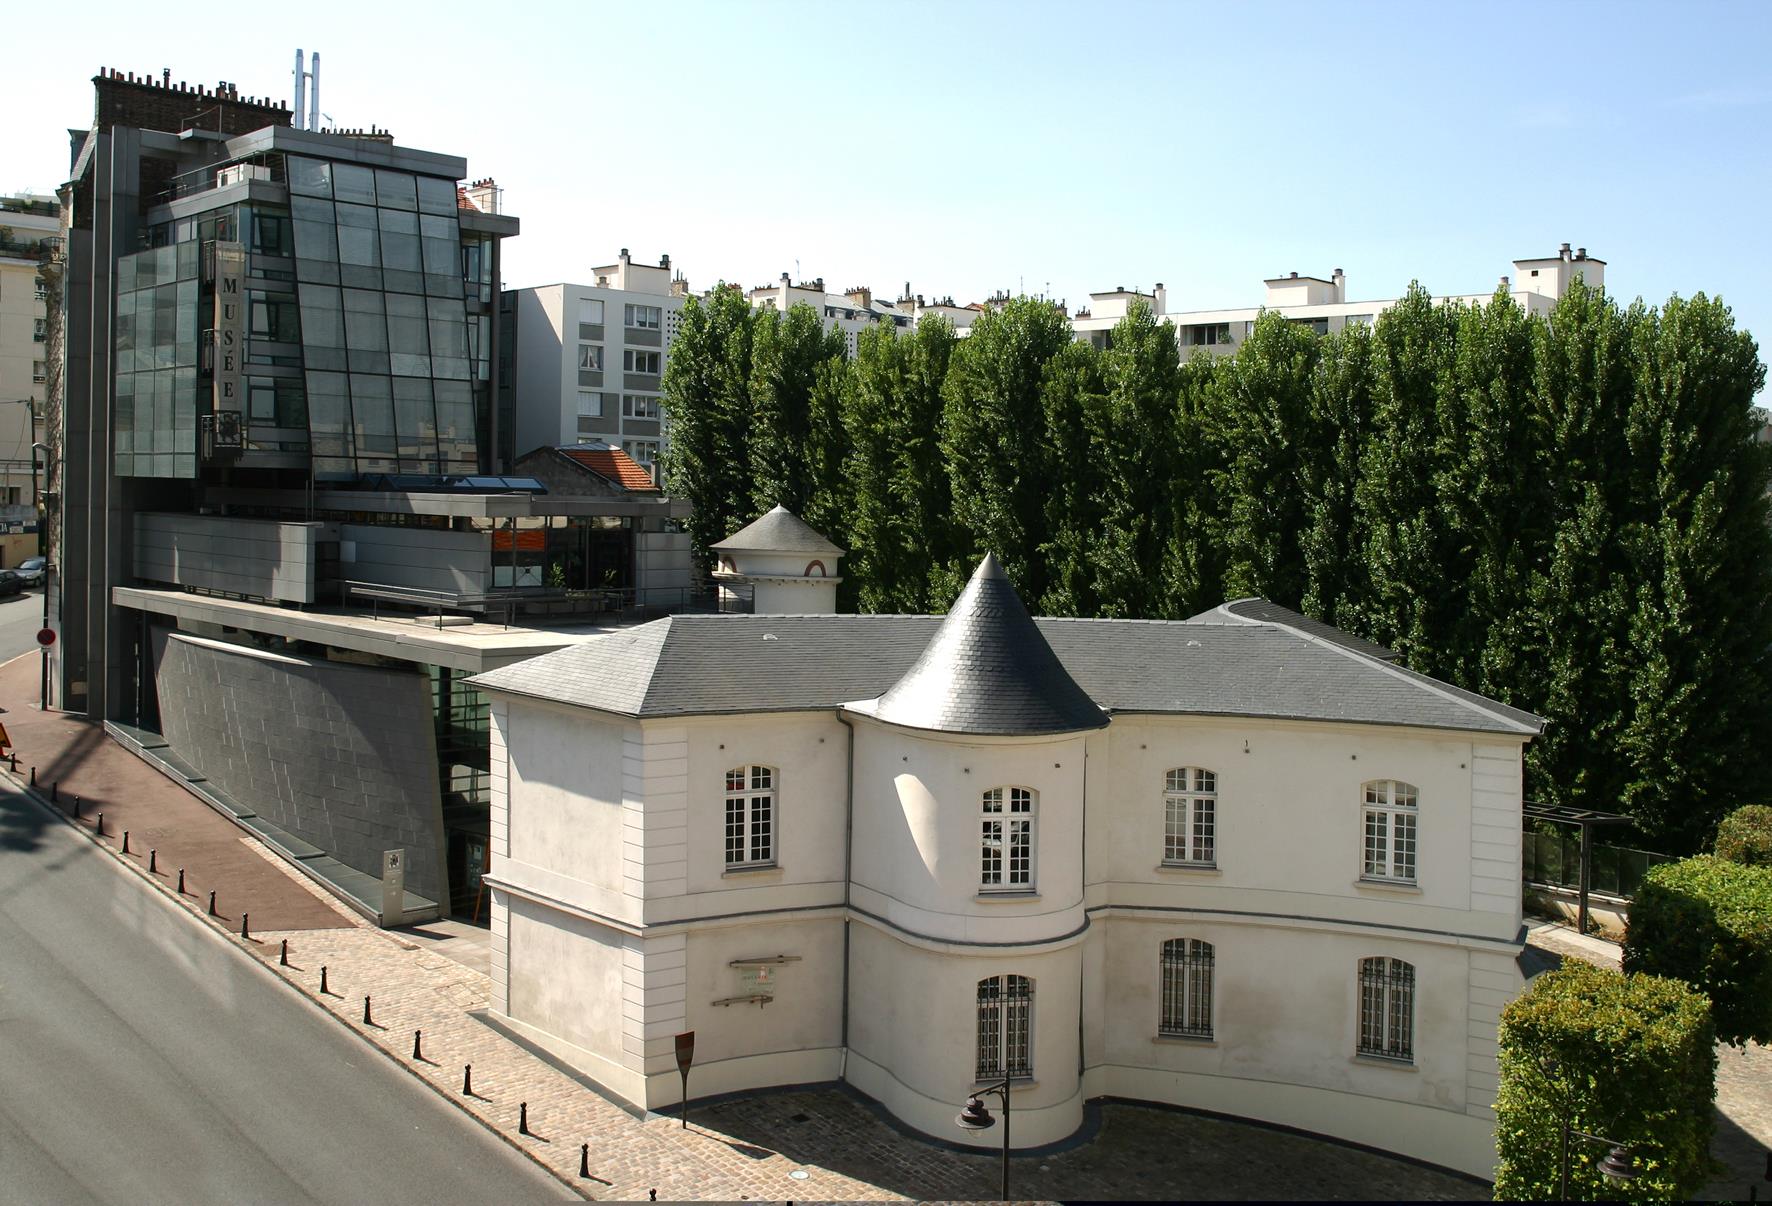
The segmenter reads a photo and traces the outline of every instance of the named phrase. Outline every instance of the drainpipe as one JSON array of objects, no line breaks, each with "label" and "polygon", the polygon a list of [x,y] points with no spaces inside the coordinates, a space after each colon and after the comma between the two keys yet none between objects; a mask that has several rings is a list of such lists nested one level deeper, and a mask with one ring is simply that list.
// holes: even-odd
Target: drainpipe
[{"label": "drainpipe", "polygon": [[842,1050],[839,1080],[846,1080],[847,1060],[848,1054],[851,920],[850,915],[852,874],[855,728],[839,707],[835,717],[848,730],[847,738],[845,809],[845,856],[843,889],[844,895],[842,993],[841,1004],[841,1045]]}]

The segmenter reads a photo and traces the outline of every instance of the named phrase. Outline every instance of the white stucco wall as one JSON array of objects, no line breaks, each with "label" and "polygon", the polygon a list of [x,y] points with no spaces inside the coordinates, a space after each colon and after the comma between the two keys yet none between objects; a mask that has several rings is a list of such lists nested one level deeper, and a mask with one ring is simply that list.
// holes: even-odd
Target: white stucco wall
[{"label": "white stucco wall", "polygon": [[[1486,1176],[1492,1165],[1495,1030],[1501,1007],[1518,992],[1520,740],[1454,732],[1230,718],[1119,715],[1105,731],[1041,739],[960,738],[897,728],[854,713],[853,857],[845,879],[850,729],[829,711],[640,721],[501,698],[494,705],[494,1008],[631,1101],[661,1107],[679,1098],[670,1036],[694,1028],[699,1039],[691,1095],[845,1078],[916,1129],[956,1142],[952,1118],[973,1086],[977,980],[1010,972],[1035,979],[1034,1082],[1016,1087],[1016,1147],[1054,1142],[1073,1133],[1088,1096],[1119,1095],[1244,1115],[1365,1143]],[[979,796],[990,786],[1028,786],[1037,792],[1034,892],[997,896],[979,892]],[[1414,1063],[1402,1065],[1356,1057],[1358,960],[1381,954],[1416,967]],[[1397,778],[1419,789],[1418,884],[1412,889],[1361,883],[1362,783]],[[1158,948],[1170,937],[1204,938],[1216,950],[1213,1041],[1157,1038]],[[1163,772],[1184,765],[1218,774],[1216,866],[1208,870],[1163,868]],[[724,771],[757,763],[777,769],[775,867],[729,871],[724,864]],[[771,1003],[713,1005],[744,990],[736,960],[798,955],[778,969]]]}]

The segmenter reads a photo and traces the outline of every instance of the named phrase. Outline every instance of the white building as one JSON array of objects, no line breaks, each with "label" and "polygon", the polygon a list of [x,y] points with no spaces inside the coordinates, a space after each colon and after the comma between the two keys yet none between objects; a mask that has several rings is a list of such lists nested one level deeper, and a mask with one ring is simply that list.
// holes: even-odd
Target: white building
[{"label": "white building", "polygon": [[773,309],[785,315],[795,305],[808,304],[821,316],[826,330],[837,330],[843,332],[848,356],[855,357],[858,334],[876,324],[887,323],[898,329],[912,328],[916,320],[916,308],[907,297],[894,305],[874,297],[870,287],[855,286],[840,294],[826,292],[822,277],[795,285],[785,271],[777,283],[750,289],[746,295],[755,309]]},{"label": "white building", "polygon": [[[1369,325],[1401,299],[1349,300],[1345,273],[1337,267],[1327,279],[1292,273],[1265,281],[1266,295],[1264,306],[1169,312],[1165,285],[1158,283],[1150,294],[1121,288],[1092,294],[1089,309],[1079,312],[1071,324],[1078,337],[1105,348],[1112,329],[1139,299],[1149,304],[1157,316],[1173,321],[1183,357],[1201,348],[1215,355],[1230,355],[1252,333],[1255,321],[1264,310],[1275,310],[1290,320],[1308,325],[1322,335],[1356,324]],[[1547,314],[1577,278],[1584,278],[1589,286],[1603,289],[1605,262],[1588,256],[1585,248],[1572,249],[1564,242],[1556,256],[1514,261],[1515,274],[1498,281],[1531,314]],[[1491,292],[1438,298],[1439,302],[1488,303]]]},{"label": "white building", "polygon": [[50,286],[45,276],[44,255],[53,254],[60,237],[60,206],[55,197],[30,194],[0,197],[0,566],[10,567],[37,553],[35,500],[32,495],[32,443],[43,438],[32,419],[42,415],[49,369],[47,300]]},{"label": "white building", "polygon": [[1086,1099],[1108,1095],[1200,1108],[1306,1129],[1489,1177],[1492,1169],[1498,1013],[1521,987],[1521,764],[1538,718],[1398,668],[1388,652],[1254,599],[1183,622],[1031,620],[993,557],[985,560],[949,615],[680,615],[476,677],[492,700],[494,1009],[506,1023],[637,1106],[661,1108],[680,1101],[672,1035],[697,1033],[690,1095],[842,1079],[924,1134],[957,1142],[956,1113],[980,1084],[1011,1078],[1016,1146],[1052,1144],[1079,1128]]},{"label": "white building", "polygon": [[664,440],[661,385],[665,362],[687,292],[686,281],[673,273],[669,255],[661,256],[658,265],[635,264],[624,247],[616,263],[595,269],[595,283],[587,285],[564,283],[516,290],[515,406],[516,454],[520,457],[535,449],[584,441],[605,441],[617,445],[655,476]]}]

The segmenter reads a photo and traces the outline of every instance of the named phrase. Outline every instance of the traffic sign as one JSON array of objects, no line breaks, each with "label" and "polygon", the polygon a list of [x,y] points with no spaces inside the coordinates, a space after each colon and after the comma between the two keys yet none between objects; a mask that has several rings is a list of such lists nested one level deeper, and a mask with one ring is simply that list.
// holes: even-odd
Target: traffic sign
[{"label": "traffic sign", "polygon": [[46,648],[52,646],[56,640],[56,633],[52,628],[44,627],[37,632],[36,639],[38,644]]}]

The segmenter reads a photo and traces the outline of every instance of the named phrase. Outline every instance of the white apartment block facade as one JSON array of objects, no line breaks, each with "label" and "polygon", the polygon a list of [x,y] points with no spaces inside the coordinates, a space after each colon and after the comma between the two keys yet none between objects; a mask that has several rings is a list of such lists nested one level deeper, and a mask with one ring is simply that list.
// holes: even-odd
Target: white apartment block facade
[{"label": "white apartment block facade", "polygon": [[661,385],[668,349],[675,336],[688,287],[680,276],[674,276],[668,254],[656,265],[636,264],[625,247],[615,264],[597,268],[595,284],[562,283],[512,291],[516,298],[515,448],[519,457],[542,447],[601,441],[616,445],[656,477],[665,438]]},{"label": "white apartment block facade", "polygon": [[[1273,310],[1324,335],[1355,325],[1369,325],[1401,299],[1348,300],[1346,275],[1337,267],[1327,279],[1293,273],[1264,281],[1267,296],[1263,306],[1172,312],[1167,309],[1167,289],[1159,282],[1150,294],[1121,288],[1090,295],[1090,306],[1071,321],[1078,338],[1105,348],[1110,331],[1140,299],[1150,306],[1158,317],[1173,321],[1183,357],[1201,349],[1213,355],[1231,355],[1252,333],[1255,321],[1264,310]],[[1564,242],[1555,256],[1514,261],[1515,274],[1498,282],[1531,314],[1547,314],[1578,277],[1594,288],[1604,288],[1605,261],[1589,257],[1584,247],[1573,250]],[[1439,302],[1488,303],[1493,292],[1437,298]]]},{"label": "white apartment block facade", "polygon": [[41,256],[60,238],[60,205],[53,196],[22,194],[0,198],[0,566],[10,567],[37,553],[32,490],[32,444],[40,438],[33,417],[41,418],[49,373],[47,283]]},{"label": "white apartment block facade", "polygon": [[913,328],[918,317],[916,300],[907,296],[892,304],[874,298],[871,288],[864,286],[853,287],[840,294],[826,292],[822,277],[795,285],[785,271],[777,283],[748,290],[747,296],[754,309],[774,309],[785,315],[794,305],[804,304],[813,308],[821,317],[827,330],[842,331],[849,357],[855,357],[859,334],[877,323],[889,323],[900,330]]}]

